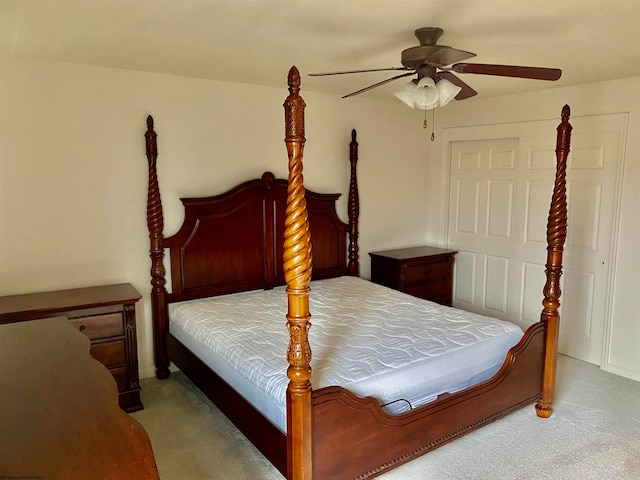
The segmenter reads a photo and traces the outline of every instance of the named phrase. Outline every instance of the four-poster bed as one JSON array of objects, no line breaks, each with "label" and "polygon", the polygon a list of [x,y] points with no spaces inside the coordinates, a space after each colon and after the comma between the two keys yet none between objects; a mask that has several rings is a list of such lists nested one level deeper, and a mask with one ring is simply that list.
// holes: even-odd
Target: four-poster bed
[{"label": "four-poster bed", "polygon": [[[538,416],[549,417],[554,396],[562,252],[567,225],[565,176],[570,137],[569,108],[564,107],[556,145],[557,171],[547,230],[548,254],[541,320],[503,346],[497,364],[467,377],[483,380],[435,392],[434,397],[402,413],[393,414],[375,397],[357,393],[357,381],[349,389],[331,382],[312,388],[310,335],[326,329],[324,321],[344,306],[328,304],[329,314],[321,310],[326,285],[339,281],[338,291],[359,290],[358,267],[358,227],[359,205],[356,172],[358,144],[353,130],[350,146],[351,175],[348,204],[349,223],[341,222],[335,211],[336,194],[320,194],[305,190],[301,171],[304,142],[304,102],[299,94],[300,77],[294,66],[288,77],[290,94],[285,101],[285,139],[289,160],[289,179],[280,181],[267,171],[260,179],[245,182],[223,194],[211,197],[182,199],[186,217],[176,235],[163,237],[163,217],[156,168],[157,150],[153,119],[147,119],[146,141],[149,172],[147,220],[150,238],[152,299],[156,372],[158,378],[167,378],[171,360],[201,389],[288,479],[361,479],[375,477],[470,431],[535,401]],[[250,354],[249,362],[260,368],[268,364],[270,356],[281,358],[283,367],[275,376],[270,372],[247,373],[286,387],[286,411],[280,426],[277,417],[256,406],[261,400],[253,400],[254,388],[227,366]],[[250,342],[247,331],[263,340],[269,336],[267,325],[276,325],[287,336],[280,350],[262,357],[242,351],[220,360],[209,360],[207,342],[213,342],[210,350],[223,351],[233,338],[243,348]],[[354,350],[349,335],[355,316],[349,309],[341,342],[325,340],[333,349],[329,357],[315,357],[314,384],[329,358],[339,358],[338,350]],[[230,312],[231,296],[247,307],[254,290],[266,290],[256,306],[241,311],[236,318]],[[470,316],[469,325],[483,325],[479,330],[496,332],[508,322]],[[193,309],[203,308],[222,315],[212,321],[190,316]],[[167,293],[163,258],[165,249],[169,249],[172,287]],[[205,324],[232,323],[230,333],[206,333]],[[262,305],[276,304],[276,317],[262,317]],[[194,335],[209,338],[194,344],[184,331],[192,327],[198,329]],[[384,289],[371,295],[388,299],[403,294]],[[366,311],[355,296],[348,308]],[[335,361],[350,375],[358,369]],[[439,309],[427,301],[414,309]],[[454,316],[454,308],[435,313]],[[489,343],[480,332],[478,343]],[[312,313],[316,326],[310,330]],[[188,313],[178,324],[179,314]],[[281,308],[277,298],[287,301]],[[284,328],[285,313],[288,335]]]}]

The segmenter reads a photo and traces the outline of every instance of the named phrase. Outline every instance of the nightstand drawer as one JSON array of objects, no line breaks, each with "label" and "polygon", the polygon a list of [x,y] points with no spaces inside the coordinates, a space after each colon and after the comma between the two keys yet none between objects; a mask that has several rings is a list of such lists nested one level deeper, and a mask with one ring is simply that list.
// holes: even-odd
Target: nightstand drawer
[{"label": "nightstand drawer", "polygon": [[451,297],[451,288],[449,282],[445,280],[445,281],[426,282],[413,284],[405,286],[405,292],[414,296],[434,301],[438,303],[447,303],[446,301]]},{"label": "nightstand drawer", "polygon": [[437,262],[429,263],[407,266],[405,270],[405,284],[435,280],[439,280],[448,278],[450,269],[448,260],[441,262]]},{"label": "nightstand drawer", "polygon": [[91,340],[124,335],[123,320],[123,316],[121,312],[109,314],[83,317],[70,319],[70,322]]},{"label": "nightstand drawer", "polygon": [[114,365],[124,364],[126,360],[125,351],[125,344],[123,339],[119,341],[92,344],[90,351],[91,355],[97,360],[108,367]]}]

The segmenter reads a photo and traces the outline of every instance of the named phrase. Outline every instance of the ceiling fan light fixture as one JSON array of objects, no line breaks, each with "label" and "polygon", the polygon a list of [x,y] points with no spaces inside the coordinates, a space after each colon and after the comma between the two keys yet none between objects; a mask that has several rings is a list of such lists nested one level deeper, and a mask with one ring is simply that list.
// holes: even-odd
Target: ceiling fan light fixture
[{"label": "ceiling fan light fixture", "polygon": [[409,107],[414,108],[415,106],[415,99],[414,95],[416,87],[415,82],[411,81],[406,83],[402,88],[394,93],[395,96]]},{"label": "ceiling fan light fixture", "polygon": [[461,87],[454,84],[447,79],[441,78],[436,85],[436,88],[439,93],[439,106],[442,107],[446,105],[458,95],[462,89]]},{"label": "ceiling fan light fixture", "polygon": [[[448,104],[452,99],[461,100],[475,96],[477,92],[454,74],[474,74],[553,81],[559,79],[562,73],[561,69],[510,65],[467,63],[463,60],[474,57],[475,53],[461,50],[436,43],[444,31],[438,27],[426,27],[415,30],[415,35],[418,39],[420,45],[401,50],[401,67],[380,68],[309,74],[313,76],[336,75],[370,72],[391,71],[402,71],[403,73],[373,84],[343,96],[345,98],[363,93],[401,78],[417,74],[418,79],[412,80],[415,85],[419,79],[424,81],[416,88],[409,84],[394,94],[404,103],[412,108],[430,109]],[[425,85],[428,79],[435,80],[434,85]],[[411,90],[417,90],[414,100],[411,99]],[[439,95],[434,103],[435,92],[429,90],[438,91]]]},{"label": "ceiling fan light fixture", "polygon": [[419,80],[417,85],[414,90],[414,100],[416,106],[422,109],[432,109],[438,106],[439,98],[440,94],[433,79],[429,77],[424,77]]}]

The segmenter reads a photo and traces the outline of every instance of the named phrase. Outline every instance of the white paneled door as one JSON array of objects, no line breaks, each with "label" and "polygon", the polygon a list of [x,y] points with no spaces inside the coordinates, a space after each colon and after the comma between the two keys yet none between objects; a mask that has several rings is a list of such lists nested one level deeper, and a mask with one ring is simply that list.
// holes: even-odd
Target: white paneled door
[{"label": "white paneled door", "polygon": [[[510,138],[459,140],[450,143],[450,170],[448,246],[457,250],[454,293],[454,306],[513,321],[525,327],[539,320],[546,258],[546,224],[555,171],[555,127],[545,129],[541,121],[501,128],[501,134],[508,133]],[[574,127],[567,177],[569,220],[562,281],[560,352],[600,366],[605,346],[612,256],[612,240],[616,230],[617,206],[616,187],[621,154],[624,122],[622,116],[606,115],[571,120]]]},{"label": "white paneled door", "polygon": [[450,195],[449,246],[459,250],[456,259],[456,284],[453,304],[488,315],[508,318],[507,300],[513,293],[509,283],[513,252],[513,223],[518,217],[513,214],[517,169],[518,139],[498,139],[455,142],[452,146]]}]

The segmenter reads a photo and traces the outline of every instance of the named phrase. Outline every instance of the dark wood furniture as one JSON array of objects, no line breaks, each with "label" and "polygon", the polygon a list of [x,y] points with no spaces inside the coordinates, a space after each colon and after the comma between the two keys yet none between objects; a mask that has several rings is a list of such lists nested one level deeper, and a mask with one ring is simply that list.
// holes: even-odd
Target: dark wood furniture
[{"label": "dark wood furniture", "polygon": [[91,340],[91,355],[106,366],[115,379],[119,393],[119,404],[127,413],[143,409],[140,398],[136,330],[135,304],[142,297],[131,284],[121,284],[7,296],[0,298],[0,324],[10,323],[56,316],[64,316]]},{"label": "dark wood furniture", "polygon": [[0,438],[0,472],[4,478],[80,479],[159,479],[149,437],[141,425],[118,407],[116,385],[106,368],[89,355],[90,341],[73,328],[64,316],[2,325],[0,340],[0,412],[2,431]]},{"label": "dark wood furniture", "polygon": [[456,251],[429,246],[415,247],[390,250],[369,253],[371,260],[371,281],[422,298],[445,305],[451,306],[452,300],[453,276],[453,267]]},{"label": "dark wood furniture", "polygon": [[[311,348],[308,337],[310,315],[308,298],[310,278],[357,273],[357,222],[359,213],[356,175],[357,145],[353,131],[351,146],[351,182],[349,192],[349,225],[338,220],[335,211],[335,195],[321,195],[304,190],[302,171],[304,139],[304,102],[299,94],[300,74],[294,66],[289,73],[289,95],[285,101],[285,142],[288,155],[289,181],[275,180],[269,172],[257,180],[248,181],[223,194],[211,197],[184,199],[185,219],[177,234],[164,238],[162,205],[158,186],[156,136],[152,117],[147,118],[146,147],[149,170],[147,219],[150,241],[152,300],[156,373],[159,379],[169,376],[169,361],[173,361],[245,434],[268,459],[290,480],[372,478],[534,401],[538,416],[549,417],[555,389],[560,275],[567,220],[565,174],[570,139],[569,106],[565,106],[558,132],[556,177],[547,231],[548,257],[541,320],[526,331],[521,341],[509,351],[501,368],[491,379],[396,416],[385,413],[375,398],[361,398],[337,385],[316,390],[311,389]],[[287,283],[288,308],[286,314],[290,340],[288,348],[287,431],[284,435],[172,335],[168,323],[168,303],[282,284]],[[170,249],[172,290],[167,292],[163,261],[164,249]]]}]

